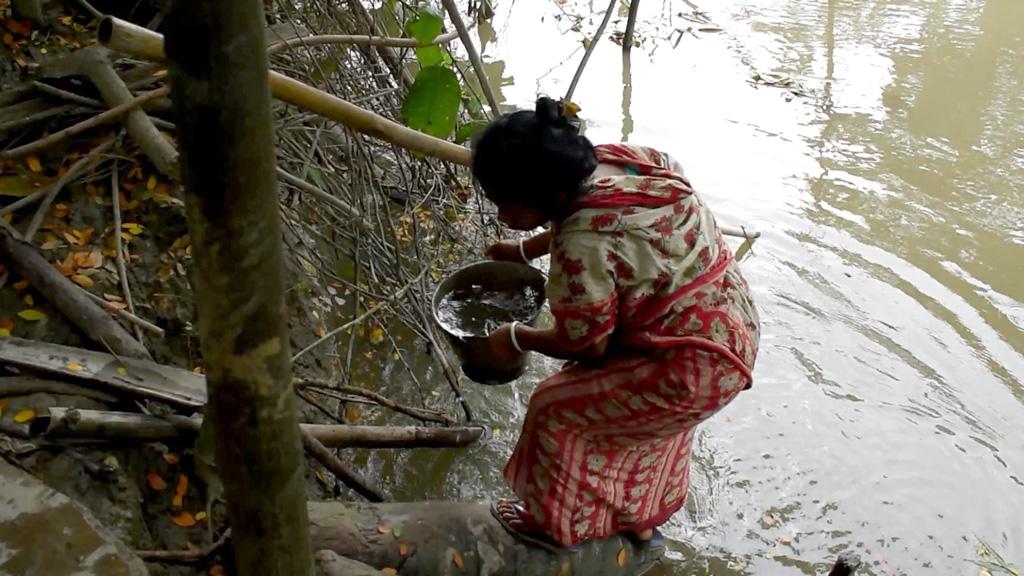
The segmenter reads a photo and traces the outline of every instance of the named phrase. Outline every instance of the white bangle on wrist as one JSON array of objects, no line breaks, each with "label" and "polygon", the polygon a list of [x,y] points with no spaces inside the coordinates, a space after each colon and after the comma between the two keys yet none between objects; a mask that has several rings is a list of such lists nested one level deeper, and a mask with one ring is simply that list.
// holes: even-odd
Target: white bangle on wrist
[{"label": "white bangle on wrist", "polygon": [[526,353],[521,347],[517,340],[516,333],[516,327],[521,323],[518,321],[512,321],[510,329],[510,339],[513,346],[519,353]]},{"label": "white bangle on wrist", "polygon": [[523,259],[524,263],[528,263],[531,261],[527,256],[525,252],[524,245],[524,241],[521,237],[518,242],[519,251],[522,259]]}]

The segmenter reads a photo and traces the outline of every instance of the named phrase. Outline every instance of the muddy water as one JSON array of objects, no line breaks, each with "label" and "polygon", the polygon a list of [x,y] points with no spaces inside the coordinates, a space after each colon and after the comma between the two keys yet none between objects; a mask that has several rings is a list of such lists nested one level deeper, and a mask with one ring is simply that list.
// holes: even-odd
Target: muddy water
[{"label": "muddy water", "polygon": [[[869,564],[868,574],[978,574],[976,545],[984,540],[1010,560],[1024,565],[1024,195],[1024,7],[1020,0],[965,2],[910,0],[719,0],[704,6],[712,24],[690,22],[687,2],[642,1],[638,29],[646,39],[625,67],[619,47],[602,40],[576,92],[592,138],[599,142],[626,139],[666,149],[678,157],[723,224],[752,226],[764,234],[743,264],[761,311],[764,334],[754,387],[699,431],[690,502],[664,529],[672,540],[671,560],[660,574],[813,574],[844,549],[858,552]],[[527,107],[537,93],[562,94],[583,51],[570,16],[583,13],[582,31],[594,30],[605,0],[501,1],[484,49],[507,103]],[[395,492],[404,497],[489,498],[506,493],[499,471],[516,438],[528,394],[537,379],[557,366],[535,362],[530,375],[512,386],[466,389],[482,418],[498,428],[490,440],[465,452],[422,452],[373,462]],[[753,76],[789,79],[790,89],[754,85]],[[695,30],[678,40],[674,28]]]}]

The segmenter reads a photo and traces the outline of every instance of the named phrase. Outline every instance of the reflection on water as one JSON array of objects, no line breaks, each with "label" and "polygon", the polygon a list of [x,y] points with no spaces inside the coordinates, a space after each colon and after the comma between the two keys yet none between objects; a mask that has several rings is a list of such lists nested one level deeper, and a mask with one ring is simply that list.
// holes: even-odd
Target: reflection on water
[{"label": "reflection on water", "polygon": [[[661,147],[682,160],[691,179],[724,223],[753,225],[765,234],[744,264],[765,324],[755,386],[701,429],[688,508],[666,526],[674,552],[661,574],[814,574],[844,549],[861,553],[873,574],[977,574],[975,544],[982,539],[1019,564],[1024,563],[1024,389],[1024,31],[1024,1],[967,2],[910,0],[722,0],[704,5],[643,1],[637,31],[642,43],[625,62],[617,45],[602,39],[575,94],[595,141],[626,140]],[[584,0],[500,1],[484,59],[503,66],[503,96],[510,106],[529,106],[538,93],[563,95],[582,52],[581,39],[595,29],[605,8]],[[383,472],[400,465],[418,474],[394,474],[391,489],[403,497],[491,498],[507,493],[500,476],[534,382],[558,365],[537,362],[530,377],[512,386],[485,388],[468,384],[467,394],[496,430],[489,441],[464,452],[426,453],[373,462]],[[749,82],[754,73],[794,79],[810,94],[787,99],[787,91]],[[625,28],[625,17],[610,24],[609,32]],[[709,20],[723,32],[700,32]]]}]

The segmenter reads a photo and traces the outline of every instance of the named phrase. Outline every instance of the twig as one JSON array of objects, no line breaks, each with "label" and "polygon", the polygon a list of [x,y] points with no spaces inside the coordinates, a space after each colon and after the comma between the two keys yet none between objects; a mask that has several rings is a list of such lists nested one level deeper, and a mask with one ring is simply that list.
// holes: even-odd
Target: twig
[{"label": "twig", "polygon": [[104,107],[100,101],[58,88],[42,81],[33,81],[32,84],[36,89],[47,94],[84,105],[98,107]]},{"label": "twig", "polygon": [[[139,550],[135,551],[136,555],[144,561],[151,562],[186,563],[194,563],[204,561],[222,548],[230,538],[232,529],[228,528],[221,536],[218,540],[206,546],[193,550],[169,551],[171,550]],[[208,522],[213,521],[208,518]]]},{"label": "twig", "polygon": [[[135,315],[135,311],[125,264],[125,252],[122,241],[122,222],[120,206],[119,174],[117,162],[115,161],[111,174],[112,201],[114,222],[114,232],[117,268],[123,294],[130,314]],[[136,338],[141,342],[143,342],[140,326],[136,323],[133,327]]]},{"label": "twig", "polygon": [[340,480],[348,486],[371,502],[382,502],[385,498],[378,488],[372,486],[356,472],[352,470],[339,459],[334,453],[318,440],[313,435],[309,430],[300,428],[303,445],[313,458],[326,468]]},{"label": "twig", "polygon": [[93,300],[115,315],[136,327],[152,333],[158,337],[162,337],[165,333],[164,329],[126,310],[122,310],[110,302],[82,288],[83,291]]},{"label": "twig", "polygon": [[373,391],[357,387],[336,384],[325,380],[307,379],[293,381],[296,388],[310,388],[316,391],[328,390],[367,398],[382,406],[423,421],[430,421],[445,424],[452,424],[453,420],[443,414],[430,412],[425,410],[403,406]]},{"label": "twig", "polygon": [[84,8],[95,18],[99,19],[103,18],[104,14],[100,11],[94,7],[86,0],[78,0],[79,4]]},{"label": "twig", "polygon": [[73,180],[101,154],[110,148],[115,143],[115,138],[110,137],[103,143],[96,147],[86,155],[77,161],[48,191],[23,236],[24,241],[30,243],[41,224],[54,199],[67,183]]},{"label": "twig", "polygon": [[572,98],[573,94],[591,55],[598,43],[604,31],[619,0],[611,0],[605,13],[604,18],[591,40],[578,67],[567,92],[564,99],[568,101]]},{"label": "twig", "polygon": [[302,356],[342,332],[370,317],[376,313],[381,309],[392,304],[406,293],[410,288],[414,286],[423,275],[429,270],[429,266],[426,266],[419,276],[407,284],[399,290],[388,300],[380,302],[352,320],[330,331],[322,337],[312,343],[292,356],[291,361],[293,363]]},{"label": "twig", "polygon": [[278,167],[276,172],[284,181],[333,205],[345,212],[363,226],[369,227],[369,224],[362,221],[363,217],[360,212],[349,204],[340,199],[294,175]]},{"label": "twig", "polygon": [[458,31],[440,35],[426,43],[421,43],[413,38],[399,38],[363,35],[321,35],[292,38],[285,40],[281,40],[270,45],[267,50],[268,55],[272,55],[286,49],[300,47],[309,47],[333,44],[338,44],[391,47],[408,48],[417,48],[445,44],[459,37]]},{"label": "twig", "polygon": [[470,35],[469,31],[458,10],[455,0],[441,0],[458,33],[486,97],[491,108],[493,117],[498,117],[501,113],[498,101],[494,94],[481,60]]},{"label": "twig", "polygon": [[148,101],[167,95],[170,91],[169,87],[164,87],[145,93],[135,98],[81,122],[30,143],[0,153],[0,159],[9,159],[16,158],[37,152],[92,128],[118,120],[122,116]]}]

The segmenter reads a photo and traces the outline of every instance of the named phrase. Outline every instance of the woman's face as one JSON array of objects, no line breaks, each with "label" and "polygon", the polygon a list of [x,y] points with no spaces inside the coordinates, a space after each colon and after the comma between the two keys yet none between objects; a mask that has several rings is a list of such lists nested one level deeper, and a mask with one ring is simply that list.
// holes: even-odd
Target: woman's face
[{"label": "woman's face", "polygon": [[498,204],[498,217],[501,222],[513,230],[527,231],[533,230],[545,224],[547,221],[542,212],[534,208],[515,202]]}]

